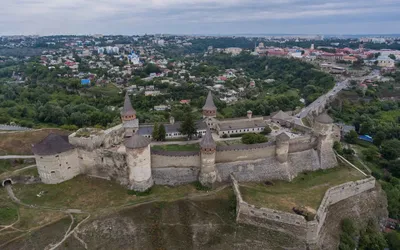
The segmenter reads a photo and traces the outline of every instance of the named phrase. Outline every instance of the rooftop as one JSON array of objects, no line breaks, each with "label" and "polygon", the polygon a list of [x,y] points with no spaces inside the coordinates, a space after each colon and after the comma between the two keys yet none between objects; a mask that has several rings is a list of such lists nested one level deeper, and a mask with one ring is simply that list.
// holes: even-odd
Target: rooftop
[{"label": "rooftop", "polygon": [[146,147],[151,143],[150,139],[137,134],[134,135],[126,139],[125,138],[124,144],[126,148],[134,149],[138,148],[142,148]]},{"label": "rooftop", "polygon": [[130,98],[127,92],[125,96],[124,104],[123,108],[121,112],[121,115],[128,116],[135,115],[136,113],[137,112],[133,109]]},{"label": "rooftop", "polygon": [[242,120],[235,120],[231,122],[226,122],[219,124],[220,129],[221,131],[234,130],[240,129],[257,128],[261,127],[263,128],[268,124],[263,120],[252,120],[244,119]]},{"label": "rooftop", "polygon": [[209,91],[207,97],[205,104],[203,107],[203,109],[208,110],[217,110],[217,108],[214,103],[213,98],[211,91]]},{"label": "rooftop", "polygon": [[51,133],[45,138],[40,142],[36,144],[32,147],[32,152],[36,155],[44,156],[57,154],[68,151],[75,148],[75,147],[68,142],[68,139],[62,136],[55,134]]}]

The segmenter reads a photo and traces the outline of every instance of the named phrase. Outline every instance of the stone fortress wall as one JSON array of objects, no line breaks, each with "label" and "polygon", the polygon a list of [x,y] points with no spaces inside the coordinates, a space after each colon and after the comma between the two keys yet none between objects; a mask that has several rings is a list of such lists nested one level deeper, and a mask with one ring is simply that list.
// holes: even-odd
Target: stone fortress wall
[{"label": "stone fortress wall", "polygon": [[233,188],[236,198],[236,222],[249,224],[274,230],[286,233],[305,241],[309,245],[318,245],[319,234],[324,225],[325,220],[329,207],[330,206],[338,202],[352,197],[361,193],[375,188],[375,178],[371,177],[353,182],[348,182],[328,189],[325,194],[317,211],[315,218],[311,221],[307,221],[303,216],[267,208],[257,207],[244,201],[240,191],[239,185],[233,173],[231,179]]},{"label": "stone fortress wall", "polygon": [[[151,140],[138,134],[139,122],[127,94],[121,114],[122,124],[118,125],[106,130],[93,129],[87,128],[79,130],[68,137],[68,141],[53,137],[38,144],[38,154],[34,155],[39,165],[38,170],[46,183],[57,183],[70,179],[79,174],[86,174],[103,178],[112,179],[129,188],[141,191],[145,187],[151,187],[153,183],[163,185],[178,185],[199,180],[203,185],[212,186],[215,182],[228,181],[230,174],[234,173],[240,181],[257,181],[278,179],[290,181],[299,173],[306,170],[315,170],[335,167],[337,163],[332,147],[334,139],[332,135],[332,119],[325,115],[317,117],[313,128],[297,124],[296,119],[281,111],[270,118],[271,121],[305,133],[303,137],[292,139],[285,131],[276,136],[276,141],[265,143],[249,145],[235,145],[218,147],[212,137],[210,124],[200,143],[200,150],[196,152],[170,152],[151,150],[150,146]],[[203,109],[204,123],[211,120],[218,122],[215,117],[216,109],[210,91]],[[60,152],[66,155],[59,163],[54,157]],[[51,165],[50,176],[44,166]],[[74,167],[66,166],[68,161]],[[251,116],[242,121],[247,122]],[[239,123],[240,119],[234,122]]]}]

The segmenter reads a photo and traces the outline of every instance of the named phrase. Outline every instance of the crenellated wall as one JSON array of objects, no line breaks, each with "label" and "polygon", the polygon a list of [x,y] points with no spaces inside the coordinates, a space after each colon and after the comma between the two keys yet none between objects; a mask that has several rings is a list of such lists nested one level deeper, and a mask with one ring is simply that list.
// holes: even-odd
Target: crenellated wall
[{"label": "crenellated wall", "polygon": [[375,179],[372,177],[358,181],[345,183],[328,189],[318,209],[315,219],[311,221],[307,221],[304,217],[299,215],[276,210],[254,206],[244,201],[239,189],[239,185],[236,179],[236,175],[230,175],[233,189],[236,197],[236,222],[254,225],[259,227],[263,227],[289,234],[303,240],[309,245],[316,246],[319,239],[319,234],[324,225],[325,219],[330,205],[375,188]]}]

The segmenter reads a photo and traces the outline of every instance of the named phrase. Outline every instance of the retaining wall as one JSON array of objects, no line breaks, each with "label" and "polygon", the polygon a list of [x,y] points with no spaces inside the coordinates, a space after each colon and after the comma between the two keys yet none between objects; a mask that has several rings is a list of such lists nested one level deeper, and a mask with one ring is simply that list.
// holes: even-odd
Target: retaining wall
[{"label": "retaining wall", "polygon": [[326,216],[329,206],[341,201],[369,190],[375,188],[375,180],[373,177],[353,182],[348,182],[328,189],[325,194],[314,220],[310,221],[306,221],[304,217],[299,215],[275,210],[266,208],[257,207],[244,201],[239,189],[239,185],[234,175],[230,175],[233,188],[236,198],[237,207],[236,208],[236,221],[240,223],[244,223],[267,228],[289,234],[303,240],[310,245],[314,245],[318,243],[319,234],[324,224]]}]

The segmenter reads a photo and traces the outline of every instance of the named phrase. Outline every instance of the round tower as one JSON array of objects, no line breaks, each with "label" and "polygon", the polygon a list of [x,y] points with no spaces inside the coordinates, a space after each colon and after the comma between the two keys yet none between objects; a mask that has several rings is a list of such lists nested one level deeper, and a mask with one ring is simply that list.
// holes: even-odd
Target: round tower
[{"label": "round tower", "polygon": [[212,135],[209,128],[208,129],[207,127],[205,136],[202,139],[200,143],[201,151],[200,149],[201,155],[201,167],[200,171],[199,180],[201,184],[208,187],[212,187],[215,182],[217,178],[217,174],[215,166],[216,148],[216,144],[212,137]]},{"label": "round tower", "polygon": [[317,133],[325,135],[330,133],[332,132],[333,120],[327,113],[322,113],[314,119],[314,129]]},{"label": "round tower", "polygon": [[123,108],[121,112],[121,118],[125,132],[125,137],[129,137],[137,131],[139,127],[139,123],[137,118],[136,117],[136,111],[133,109],[129,95],[126,92]]},{"label": "round tower", "polygon": [[32,147],[32,152],[34,153],[38,172],[43,183],[48,184],[56,184],[73,178],[81,173],[78,155],[76,148],[68,142],[68,139],[56,134],[50,134],[40,142],[36,144]]},{"label": "round tower", "polygon": [[126,148],[126,158],[129,174],[129,189],[141,192],[145,191],[153,186],[154,182],[152,178],[151,167],[151,158],[150,143],[150,139],[145,137],[135,134],[129,138],[125,139],[124,144]]},{"label": "round tower", "polygon": [[289,143],[290,137],[284,132],[283,132],[277,136],[276,137],[276,155],[277,159],[280,163],[284,163],[287,162],[289,149]]},{"label": "round tower", "polygon": [[213,98],[211,91],[209,91],[207,97],[205,104],[202,109],[203,111],[203,118],[212,118],[216,117],[217,108],[214,103]]}]

